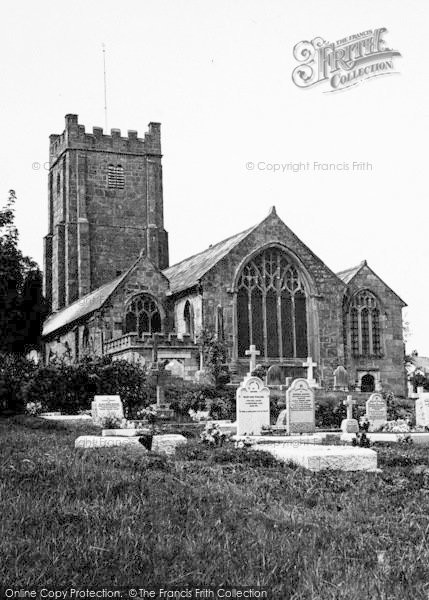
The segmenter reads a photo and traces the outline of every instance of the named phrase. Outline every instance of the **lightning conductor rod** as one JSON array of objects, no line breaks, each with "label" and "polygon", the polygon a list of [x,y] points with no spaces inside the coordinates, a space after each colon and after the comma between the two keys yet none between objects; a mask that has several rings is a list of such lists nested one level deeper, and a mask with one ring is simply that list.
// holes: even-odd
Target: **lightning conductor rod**
[{"label": "lightning conductor rod", "polygon": [[105,126],[106,134],[108,129],[107,107],[107,88],[106,67],[106,48],[104,43],[102,44],[103,60],[103,64],[104,86],[104,104],[105,122]]}]

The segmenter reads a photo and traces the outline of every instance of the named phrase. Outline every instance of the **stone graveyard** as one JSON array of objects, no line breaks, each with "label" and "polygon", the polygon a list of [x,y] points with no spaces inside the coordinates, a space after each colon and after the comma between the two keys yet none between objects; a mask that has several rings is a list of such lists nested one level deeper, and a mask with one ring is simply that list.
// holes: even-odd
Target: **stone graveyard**
[{"label": "stone graveyard", "polygon": [[[94,435],[86,435],[78,437],[75,441],[75,448],[88,449],[119,447],[125,447],[143,452],[148,452],[142,443],[142,439],[150,436],[152,431],[149,426],[141,426],[139,427],[124,427],[113,429],[103,429],[100,436]],[[124,425],[128,425],[131,423],[124,423],[124,414],[122,402],[119,396],[95,396],[92,405],[92,416],[94,424],[102,426],[104,418],[115,419]],[[187,440],[184,436],[177,434],[163,434],[159,435],[153,435],[152,442],[152,451],[164,453],[170,455],[174,454],[177,446],[186,444]]]},{"label": "stone graveyard", "polygon": [[[250,359],[249,372],[237,390],[237,434],[234,438],[238,444],[245,442],[250,443],[253,450],[263,450],[270,453],[279,460],[293,463],[314,471],[325,469],[377,471],[377,452],[367,448],[333,445],[328,445],[330,440],[339,439],[341,432],[316,432],[315,419],[315,390],[319,387],[313,373],[317,364],[310,356],[302,365],[307,368],[307,378],[298,378],[284,382],[286,401],[286,408],[280,412],[276,425],[270,426],[269,387],[283,388],[281,370],[277,367],[270,367],[267,373],[267,387],[259,378],[250,376],[256,366],[256,359],[259,352],[252,344],[246,354]],[[347,407],[347,416],[342,425],[342,432],[349,432],[358,432],[358,423],[353,417],[353,408],[354,402],[352,396],[348,396],[344,403]],[[342,387],[345,387],[345,377],[340,368],[338,374]]]}]

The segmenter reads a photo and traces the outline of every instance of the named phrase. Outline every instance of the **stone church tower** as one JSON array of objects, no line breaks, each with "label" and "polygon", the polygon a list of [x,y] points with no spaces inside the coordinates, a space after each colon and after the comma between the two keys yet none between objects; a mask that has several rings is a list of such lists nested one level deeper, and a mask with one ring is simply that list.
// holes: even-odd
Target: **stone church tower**
[{"label": "stone church tower", "polygon": [[144,138],[139,138],[136,131],[128,131],[128,137],[121,137],[120,129],[112,129],[110,135],[103,134],[102,128],[94,127],[92,133],[86,133],[83,125],[78,124],[78,115],[70,114],[65,116],[65,129],[63,133],[50,135],[49,206],[49,229],[44,241],[45,295],[54,313],[125,272],[142,250],[157,268],[164,269],[169,266],[168,235],[164,228],[160,127],[160,123],[150,123]]}]

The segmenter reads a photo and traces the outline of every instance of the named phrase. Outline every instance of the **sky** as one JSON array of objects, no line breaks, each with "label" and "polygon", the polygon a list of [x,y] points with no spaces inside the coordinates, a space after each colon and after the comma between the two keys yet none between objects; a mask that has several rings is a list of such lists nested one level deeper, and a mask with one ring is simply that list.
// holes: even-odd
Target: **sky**
[{"label": "sky", "polygon": [[[162,122],[165,226],[169,233],[171,265],[263,220],[273,204],[284,221],[335,273],[366,260],[370,266],[408,305],[403,314],[410,327],[407,348],[429,357],[428,278],[427,140],[429,105],[429,78],[425,57],[429,3],[421,1],[375,0],[214,0],[138,0],[75,2],[25,1],[1,4],[1,31],[0,128],[0,200],[6,202],[9,188],[16,190],[21,250],[43,264],[43,237],[47,232],[47,187],[48,135],[64,131],[64,114],[75,113],[89,132],[93,126],[105,127],[102,43],[106,45],[108,128],[136,129],[142,137],[150,121]],[[386,45],[400,52],[394,75],[372,78],[343,92],[323,93],[329,88],[320,84],[305,90],[292,83],[292,72],[298,64],[292,52],[296,43],[318,37],[331,41],[383,26]],[[364,170],[315,170],[314,164],[362,162],[371,166]],[[310,169],[293,171],[267,166],[309,162]]]}]

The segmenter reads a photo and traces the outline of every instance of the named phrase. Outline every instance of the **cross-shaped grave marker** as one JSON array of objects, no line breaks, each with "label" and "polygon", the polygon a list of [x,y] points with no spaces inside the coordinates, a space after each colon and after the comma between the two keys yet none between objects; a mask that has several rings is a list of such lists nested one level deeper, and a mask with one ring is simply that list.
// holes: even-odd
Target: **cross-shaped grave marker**
[{"label": "cross-shaped grave marker", "polygon": [[256,368],[256,357],[260,355],[260,351],[256,349],[256,346],[252,344],[249,349],[245,351],[245,355],[250,357],[250,369],[248,375],[249,377]]},{"label": "cross-shaped grave marker", "polygon": [[344,404],[347,408],[347,419],[353,419],[353,407],[356,403],[356,401],[354,400],[352,395],[348,395],[346,400],[343,401],[343,406]]},{"label": "cross-shaped grave marker", "polygon": [[307,368],[307,380],[310,386],[313,387],[316,385],[316,381],[314,378],[313,367],[317,367],[317,363],[313,361],[311,356],[307,357],[307,361],[303,363],[303,366]]}]

